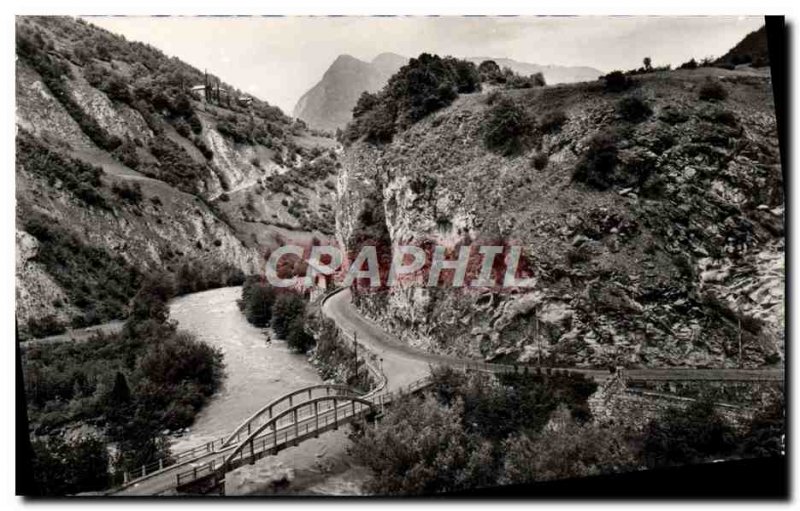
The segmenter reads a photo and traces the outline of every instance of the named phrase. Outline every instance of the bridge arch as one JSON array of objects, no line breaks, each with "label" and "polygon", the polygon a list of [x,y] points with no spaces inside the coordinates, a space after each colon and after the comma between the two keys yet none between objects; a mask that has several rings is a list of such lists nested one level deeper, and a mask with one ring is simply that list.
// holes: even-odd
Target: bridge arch
[{"label": "bridge arch", "polygon": [[333,392],[339,392],[339,395],[356,395],[355,391],[351,388],[345,385],[335,384],[317,384],[298,389],[283,395],[275,399],[258,410],[239,425],[222,443],[221,447],[227,447],[237,442],[243,431],[247,430],[247,435],[251,434],[255,421],[260,417],[266,413],[271,420],[275,408],[284,402],[288,402],[290,407],[294,406],[293,398],[307,393],[309,399],[297,404],[309,404],[312,397],[312,393],[316,390],[325,390],[326,396]]},{"label": "bridge arch", "polygon": [[333,407],[324,412],[334,411],[334,424],[338,423],[339,404],[343,403],[353,405],[352,413],[347,416],[347,409],[343,411],[342,419],[350,419],[356,415],[355,404],[365,405],[371,409],[376,409],[376,402],[354,395],[338,395],[336,396],[323,396],[311,399],[295,405],[275,415],[256,429],[236,446],[234,450],[225,458],[221,468],[223,473],[228,471],[237,456],[242,457],[243,450],[249,445],[252,457],[254,448],[254,441],[268,428],[272,428],[273,442],[277,446],[277,425],[280,419],[291,415],[293,419],[292,425],[295,429],[295,437],[299,436],[298,410],[309,405],[313,405],[316,424],[314,429],[319,430],[319,404],[325,402],[333,402]]}]

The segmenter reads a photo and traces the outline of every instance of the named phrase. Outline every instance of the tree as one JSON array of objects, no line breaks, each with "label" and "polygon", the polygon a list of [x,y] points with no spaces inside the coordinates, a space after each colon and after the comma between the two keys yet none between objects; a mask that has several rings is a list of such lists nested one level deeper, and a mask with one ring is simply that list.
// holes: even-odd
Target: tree
[{"label": "tree", "polygon": [[732,428],[716,410],[711,401],[703,399],[694,402],[685,409],[669,408],[647,425],[643,453],[646,463],[650,466],[677,465],[701,462],[730,455],[735,449],[735,439]]},{"label": "tree", "polygon": [[493,83],[500,83],[504,81],[502,72],[498,64],[492,60],[487,60],[482,62],[481,62],[477,69],[479,73],[481,81]]},{"label": "tree", "polygon": [[506,156],[510,156],[521,152],[526,146],[535,127],[535,123],[532,117],[512,99],[507,97],[502,97],[490,107],[487,111],[483,137],[485,146],[490,150]]},{"label": "tree", "polygon": [[131,318],[138,321],[152,319],[162,323],[167,321],[169,314],[168,300],[174,296],[175,292],[171,275],[166,273],[160,273],[146,277],[140,289],[134,297],[131,314]]},{"label": "tree", "polygon": [[651,71],[652,69],[651,61],[650,57],[646,57],[643,59],[643,63],[646,71]]},{"label": "tree", "polygon": [[568,409],[562,406],[553,416],[542,432],[535,436],[525,433],[519,433],[512,436],[503,443],[503,450],[506,455],[500,479],[501,484],[514,484],[557,479],[580,477],[630,470],[636,468],[636,455],[622,431],[609,427],[602,427],[593,423],[579,424],[571,417]]},{"label": "tree", "polygon": [[439,405],[434,399],[411,398],[398,401],[387,412],[379,429],[363,425],[359,435],[355,436],[352,453],[363,464],[372,470],[373,476],[366,485],[370,491],[379,494],[421,495],[449,491],[469,490],[493,484],[495,480],[491,444],[467,433],[462,426],[463,404],[459,401],[448,407]]},{"label": "tree", "polygon": [[301,316],[297,316],[288,324],[288,332],[286,339],[288,346],[293,350],[300,353],[306,353],[315,343],[314,337],[305,330],[305,318]]},{"label": "tree", "polygon": [[60,436],[56,435],[47,440],[34,440],[32,444],[34,454],[33,463],[33,472],[36,483],[41,495],[60,496],[107,489],[109,481],[108,469],[109,459],[105,444],[96,437],[90,436],[67,442]]},{"label": "tree", "polygon": [[279,294],[272,308],[272,327],[278,338],[286,339],[290,331],[289,326],[295,318],[302,318],[305,313],[305,301],[302,296],[297,293],[289,292]]},{"label": "tree", "polygon": [[115,376],[115,381],[109,396],[112,405],[121,405],[128,404],[131,399],[131,395],[127,380],[124,374],[118,371]]},{"label": "tree", "polygon": [[276,299],[276,294],[274,288],[265,283],[259,283],[250,289],[245,300],[245,315],[248,321],[254,325],[260,327],[264,327],[268,326],[272,317],[272,309]]}]

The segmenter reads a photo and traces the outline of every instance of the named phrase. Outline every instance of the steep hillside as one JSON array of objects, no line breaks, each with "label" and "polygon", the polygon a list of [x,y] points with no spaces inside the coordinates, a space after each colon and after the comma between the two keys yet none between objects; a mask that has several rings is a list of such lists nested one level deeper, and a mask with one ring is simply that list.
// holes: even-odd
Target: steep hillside
[{"label": "steep hillside", "polygon": [[769,51],[766,30],[766,26],[762,26],[761,28],[749,34],[741,41],[724,55],[715,61],[718,64],[736,65],[745,64],[750,64],[756,67],[760,67],[769,65]]},{"label": "steep hillside", "polygon": [[764,72],[705,69],[650,73],[633,82],[598,82],[460,95],[453,104],[424,118],[382,145],[358,141],[347,149],[338,183],[337,236],[349,250],[364,242],[426,244],[512,243],[525,246],[524,261],[537,283],[534,289],[459,290],[421,287],[419,280],[401,288],[377,291],[356,288],[357,306],[407,341],[430,351],[497,360],[541,361],[548,364],[606,367],[614,363],[629,366],[760,366],[781,361],[784,347],[784,276],[783,187],[770,78]]},{"label": "steep hillside", "polygon": [[45,318],[50,330],[58,330],[56,323],[82,325],[124,316],[128,302],[144,273],[164,269],[197,281],[197,287],[235,282],[241,273],[254,271],[260,264],[259,244],[275,243],[276,234],[307,236],[312,229],[328,230],[332,220],[329,203],[337,155],[334,140],[316,136],[278,110],[142,43],[132,43],[80,20],[54,17],[18,17],[16,78],[17,124],[17,315],[21,328]]},{"label": "steep hillside", "polygon": [[362,92],[374,92],[380,89],[393,74],[409,60],[396,54],[385,53],[379,55],[371,62],[365,62],[348,55],[341,55],[334,61],[318,83],[301,97],[294,109],[293,115],[315,128],[333,131],[346,125],[352,117],[352,109]]}]

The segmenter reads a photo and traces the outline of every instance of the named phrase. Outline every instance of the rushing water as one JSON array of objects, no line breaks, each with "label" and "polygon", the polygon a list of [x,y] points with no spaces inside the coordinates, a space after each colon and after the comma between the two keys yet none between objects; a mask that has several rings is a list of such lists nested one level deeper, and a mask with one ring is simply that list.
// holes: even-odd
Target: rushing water
[{"label": "rushing water", "polygon": [[191,294],[174,300],[170,305],[170,318],[179,322],[179,328],[195,335],[197,339],[223,350],[226,376],[222,386],[198,415],[188,434],[174,441],[173,450],[178,451],[212,441],[231,431],[254,412],[270,401],[294,389],[323,382],[320,377],[304,356],[292,353],[283,341],[267,342],[264,332],[248,323],[235,304],[241,293],[241,287],[229,287]]},{"label": "rushing water", "polygon": [[[197,293],[175,299],[170,305],[170,318],[179,322],[179,328],[194,334],[197,338],[223,351],[226,376],[222,386],[198,415],[189,432],[173,441],[172,450],[176,452],[209,442],[227,434],[266,403],[294,389],[323,382],[305,356],[292,353],[283,340],[267,341],[264,332],[248,323],[235,303],[241,294],[241,287],[230,287]],[[335,493],[357,493],[357,480],[363,477],[363,469],[353,468],[345,451],[348,440],[342,430],[324,434],[259,462],[254,466],[247,466],[228,475],[236,489],[227,493],[259,493],[266,490],[265,485],[272,474],[285,470],[291,471],[296,482],[288,492]]]}]

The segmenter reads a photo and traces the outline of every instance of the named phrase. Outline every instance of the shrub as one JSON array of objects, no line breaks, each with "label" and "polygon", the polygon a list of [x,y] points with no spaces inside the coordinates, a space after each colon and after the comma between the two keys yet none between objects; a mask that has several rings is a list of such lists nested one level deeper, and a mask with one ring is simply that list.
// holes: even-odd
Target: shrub
[{"label": "shrub", "polygon": [[291,331],[290,326],[297,317],[302,319],[305,314],[305,300],[300,294],[293,292],[285,292],[278,295],[272,307],[272,327],[278,338],[286,339]]},{"label": "shrub", "polygon": [[125,201],[135,205],[139,204],[143,199],[143,195],[141,189],[141,185],[138,183],[131,184],[123,182],[124,183],[115,183],[112,187],[112,192]]},{"label": "shrub", "polygon": [[501,98],[488,109],[483,127],[484,131],[483,141],[489,150],[508,156],[521,152],[529,142],[535,126],[534,121],[530,115],[511,98]]},{"label": "shrub", "polygon": [[535,153],[531,159],[531,165],[535,170],[541,170],[545,169],[548,163],[548,157],[547,153],[539,151]]},{"label": "shrub", "polygon": [[289,348],[298,353],[306,353],[310,348],[314,346],[315,341],[314,337],[305,330],[305,325],[306,321],[304,317],[297,316],[288,324],[288,332],[286,339]]},{"label": "shrub", "polygon": [[604,133],[599,133],[590,138],[586,151],[577,165],[573,173],[573,180],[584,183],[595,189],[604,190],[610,187],[612,183],[612,175],[617,164],[617,148],[615,136]]},{"label": "shrub", "polygon": [[28,171],[45,179],[53,187],[59,180],[63,187],[84,203],[90,206],[107,207],[104,197],[97,192],[97,188],[102,186],[101,177],[104,169],[56,152],[37,139],[26,132],[20,130],[16,139],[16,149],[17,165],[24,167]]},{"label": "shrub", "polygon": [[652,110],[643,99],[637,96],[626,96],[619,101],[616,108],[619,115],[624,119],[628,121],[637,123],[643,121],[652,115]]},{"label": "shrub", "polygon": [[724,86],[718,80],[707,79],[700,88],[698,94],[700,100],[707,101],[722,101],[726,99],[728,94]]},{"label": "shrub", "polygon": [[612,92],[620,92],[628,89],[632,86],[633,82],[630,78],[620,71],[614,71],[602,77],[605,83],[605,90]]},{"label": "shrub", "polygon": [[54,315],[50,314],[37,319],[38,318],[29,318],[27,322],[28,332],[29,335],[34,338],[38,338],[61,334],[66,331],[65,325]]},{"label": "shrub", "polygon": [[684,410],[669,407],[660,417],[648,423],[643,449],[643,454],[648,466],[679,465],[706,461],[731,454],[735,448],[733,430],[723,417],[719,415],[710,401],[702,400],[693,403]]},{"label": "shrub", "polygon": [[694,58],[693,58],[688,61],[684,63],[679,66],[679,69],[686,69],[693,70],[698,68],[698,64]]},{"label": "shrub", "polygon": [[354,117],[343,132],[345,140],[351,142],[363,137],[368,143],[381,143],[390,141],[396,132],[407,128],[431,113],[449,105],[461,93],[470,93],[480,90],[480,76],[473,63],[448,57],[444,58],[424,53],[412,60],[389,79],[388,84],[376,95],[362,95],[354,108]]},{"label": "shrub", "polygon": [[543,115],[539,121],[539,129],[544,133],[554,133],[560,130],[567,119],[567,117],[563,110],[558,109],[548,112]]},{"label": "shrub", "polygon": [[496,83],[502,83],[505,81],[504,76],[498,64],[492,60],[488,60],[481,62],[477,69],[479,73],[480,79],[483,82]]}]

